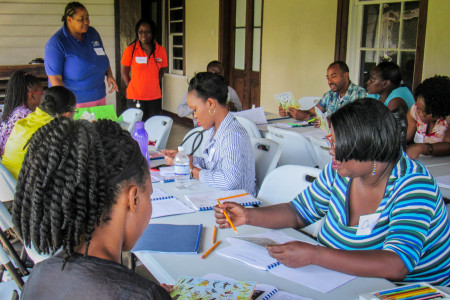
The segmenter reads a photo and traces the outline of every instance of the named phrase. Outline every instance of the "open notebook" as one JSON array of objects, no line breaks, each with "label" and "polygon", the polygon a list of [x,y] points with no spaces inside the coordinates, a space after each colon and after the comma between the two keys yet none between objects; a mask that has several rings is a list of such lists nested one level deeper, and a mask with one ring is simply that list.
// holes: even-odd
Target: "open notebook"
[{"label": "open notebook", "polygon": [[319,291],[325,293],[329,292],[355,278],[356,277],[327,269],[314,265],[310,265],[298,268],[290,268],[280,263],[275,259],[270,256],[265,248],[266,244],[280,244],[296,240],[280,231],[276,230],[272,230],[261,234],[228,238],[227,239],[231,246],[217,250],[218,254],[240,261],[262,270],[268,271],[275,275]]},{"label": "open notebook", "polygon": [[192,206],[197,210],[201,211],[206,210],[212,210],[214,206],[218,204],[217,199],[235,196],[238,196],[232,198],[226,199],[220,202],[235,202],[244,205],[244,206],[259,205],[260,201],[249,194],[244,190],[231,190],[229,191],[220,191],[214,192],[200,193],[185,195],[186,199],[191,202]]},{"label": "open notebook", "polygon": [[152,204],[152,219],[165,216],[183,214],[197,212],[179,200],[175,197],[167,194],[159,188],[154,188],[153,192],[151,196]]}]

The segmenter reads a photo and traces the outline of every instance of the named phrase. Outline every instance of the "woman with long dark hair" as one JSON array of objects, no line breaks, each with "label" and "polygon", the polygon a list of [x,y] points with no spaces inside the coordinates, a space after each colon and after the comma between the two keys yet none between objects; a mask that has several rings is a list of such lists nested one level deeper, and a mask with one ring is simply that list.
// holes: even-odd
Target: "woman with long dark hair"
[{"label": "woman with long dark hair", "polygon": [[122,77],[127,87],[127,106],[139,108],[143,111],[143,121],[154,115],[160,114],[162,108],[161,89],[161,81],[168,63],[165,48],[160,45],[155,41],[156,29],[156,25],[152,20],[140,19],[135,26],[136,39],[124,51],[121,62],[121,71]]}]

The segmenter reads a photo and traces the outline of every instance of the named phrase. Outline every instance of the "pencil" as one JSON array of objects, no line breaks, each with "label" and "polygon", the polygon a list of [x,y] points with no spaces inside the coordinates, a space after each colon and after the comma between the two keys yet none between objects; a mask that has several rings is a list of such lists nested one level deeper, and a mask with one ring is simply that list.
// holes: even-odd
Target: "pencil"
[{"label": "pencil", "polygon": [[248,195],[248,193],[244,193],[242,194],[231,196],[220,198],[216,199],[219,201],[219,200],[221,201],[223,200],[235,198],[243,196]]},{"label": "pencil", "polygon": [[203,255],[202,255],[201,259],[203,259],[207,257],[221,242],[222,241],[218,241]]},{"label": "pencil", "polygon": [[315,121],[317,119],[315,118],[311,119],[310,118],[307,122],[309,123]]},{"label": "pencil", "polygon": [[376,293],[373,294],[376,296],[381,295],[394,293],[397,292],[411,289],[423,287],[419,284],[414,284],[416,285],[405,286],[396,288],[383,291]]},{"label": "pencil", "polygon": [[[228,215],[225,209],[224,208],[223,212],[227,220],[232,228],[235,232],[237,235],[238,233],[234,225]],[[217,202],[218,200],[219,205],[221,204],[218,198]]]},{"label": "pencil", "polygon": [[214,227],[212,239],[212,242],[215,243],[216,236],[217,228],[215,225]]}]

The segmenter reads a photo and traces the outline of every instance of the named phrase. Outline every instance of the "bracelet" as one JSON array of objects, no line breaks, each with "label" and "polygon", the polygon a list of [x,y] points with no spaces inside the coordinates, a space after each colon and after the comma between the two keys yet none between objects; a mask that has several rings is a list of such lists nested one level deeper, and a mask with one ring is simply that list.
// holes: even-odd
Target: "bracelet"
[{"label": "bracelet", "polygon": [[428,143],[427,142],[427,146],[428,150],[426,155],[430,156],[431,154],[432,156],[433,148],[432,144]]}]

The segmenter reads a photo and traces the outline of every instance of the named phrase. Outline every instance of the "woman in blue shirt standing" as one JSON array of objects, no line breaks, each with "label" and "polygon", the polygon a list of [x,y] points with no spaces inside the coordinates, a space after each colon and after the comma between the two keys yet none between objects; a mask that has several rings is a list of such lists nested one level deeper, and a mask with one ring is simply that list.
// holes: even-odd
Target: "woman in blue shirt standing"
[{"label": "woman in blue shirt standing", "polygon": [[106,104],[106,96],[104,79],[106,74],[110,94],[114,90],[118,90],[117,85],[115,80],[99,34],[94,28],[90,26],[89,14],[85,7],[79,2],[69,2],[66,7],[62,20],[65,24],[50,38],[45,47],[45,68],[51,86],[65,86],[75,94],[77,101],[77,107],[88,107]]}]

